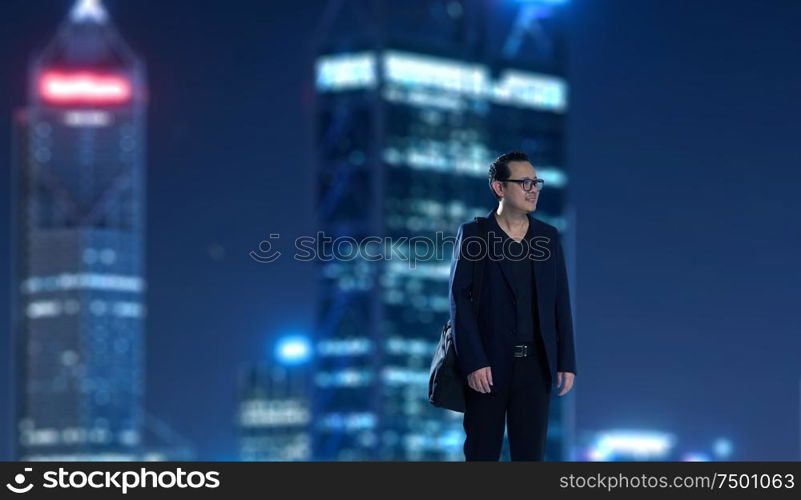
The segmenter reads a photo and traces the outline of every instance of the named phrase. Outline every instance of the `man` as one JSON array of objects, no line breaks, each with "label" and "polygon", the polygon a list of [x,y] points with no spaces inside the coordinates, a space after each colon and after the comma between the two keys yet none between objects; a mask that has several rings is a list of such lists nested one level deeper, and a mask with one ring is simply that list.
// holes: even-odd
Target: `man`
[{"label": "man", "polygon": [[[463,424],[466,434],[464,449],[466,460],[499,461],[505,426],[507,423],[511,460],[543,460],[551,387],[555,381],[561,397],[571,390],[576,372],[573,332],[567,276],[562,248],[556,228],[532,217],[543,185],[525,152],[510,152],[497,158],[489,168],[489,186],[499,203],[483,222],[484,234],[480,232],[481,225],[475,221],[463,223],[458,230],[450,275],[450,311],[453,337],[460,369],[466,378],[466,407]],[[473,305],[471,293],[476,261],[483,257],[483,270],[478,311]]]}]

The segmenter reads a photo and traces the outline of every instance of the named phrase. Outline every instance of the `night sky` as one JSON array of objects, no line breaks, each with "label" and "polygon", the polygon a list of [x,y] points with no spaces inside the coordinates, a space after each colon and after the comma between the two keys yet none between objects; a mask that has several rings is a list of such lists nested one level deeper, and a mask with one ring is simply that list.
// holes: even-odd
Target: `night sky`
[{"label": "night sky", "polygon": [[[570,195],[576,211],[576,240],[577,418],[578,431],[634,426],[674,432],[678,449],[709,451],[715,437],[731,438],[736,460],[798,460],[801,368],[801,268],[798,264],[801,162],[798,121],[801,114],[801,3],[793,0],[705,0],[701,1],[575,0],[571,4],[569,149]],[[237,368],[268,358],[271,338],[286,333],[312,333],[315,304],[315,265],[281,258],[281,264],[258,264],[247,255],[271,233],[281,233],[279,247],[291,252],[292,239],[315,231],[309,103],[311,64],[309,45],[323,10],[323,1],[104,1],[123,36],[147,63],[150,87],[147,205],[147,409],[195,444],[200,460],[235,459],[234,412]],[[0,197],[9,199],[11,111],[24,103],[27,57],[50,39],[72,3],[67,0],[0,0]],[[9,459],[12,432],[10,368],[0,370],[0,459]],[[9,367],[9,263],[0,271],[0,357],[0,366]],[[0,229],[11,241],[9,202],[0,204]],[[10,263],[11,246],[0,245],[0,260]]]}]

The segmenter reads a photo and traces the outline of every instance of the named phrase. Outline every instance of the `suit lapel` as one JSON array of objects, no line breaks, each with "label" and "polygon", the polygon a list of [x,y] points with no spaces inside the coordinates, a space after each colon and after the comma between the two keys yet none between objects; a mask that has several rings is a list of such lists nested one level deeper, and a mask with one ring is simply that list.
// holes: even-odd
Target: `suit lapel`
[{"label": "suit lapel", "polygon": [[[517,300],[516,291],[512,284],[512,272],[511,265],[505,258],[501,258],[496,261],[501,269],[503,277],[513,297]],[[496,210],[493,210],[488,213],[487,218],[491,218],[490,227],[494,230],[499,230],[502,232],[497,236],[506,237],[505,233],[500,228],[494,214]],[[496,255],[493,257],[497,258],[500,256]],[[502,253],[502,246],[501,251]]]},{"label": "suit lapel", "polygon": [[513,271],[510,268],[511,264],[506,258],[501,258],[498,262],[500,266],[503,276],[515,300],[517,299],[516,292],[515,288],[512,285],[512,281],[511,279]]},{"label": "suit lapel", "polygon": [[534,243],[534,238],[539,235],[539,229],[537,221],[529,214],[529,219],[530,229],[526,237],[528,241],[529,253],[529,259],[531,257],[533,278],[535,284],[537,301],[539,310],[543,311],[543,296],[540,292],[544,290],[544,286],[543,281],[545,274],[544,268],[545,264],[537,255],[533,255],[535,250]]}]

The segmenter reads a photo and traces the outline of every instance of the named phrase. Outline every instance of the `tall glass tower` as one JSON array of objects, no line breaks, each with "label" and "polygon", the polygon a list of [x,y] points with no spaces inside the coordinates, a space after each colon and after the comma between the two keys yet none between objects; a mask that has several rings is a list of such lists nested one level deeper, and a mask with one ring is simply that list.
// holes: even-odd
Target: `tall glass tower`
[{"label": "tall glass tower", "polygon": [[[565,53],[564,4],[555,0],[512,1],[508,0],[382,2],[378,0],[346,0],[332,3],[325,14],[316,63],[317,200],[320,229],[330,236],[427,237],[436,242],[438,233],[451,237],[461,222],[483,215],[496,204],[487,185],[488,166],[495,157],[513,149],[527,152],[547,186],[535,216],[568,232],[564,146],[567,86],[564,76]],[[315,408],[315,456],[324,460],[464,460],[462,414],[431,407],[426,398],[429,366],[441,325],[448,317],[448,282],[451,244],[441,256],[412,264],[405,260],[373,261],[363,256],[321,263]],[[566,458],[570,398],[554,400],[546,460]],[[430,257],[431,249],[411,242],[393,250],[404,257]]]},{"label": "tall glass tower", "polygon": [[60,460],[133,459],[141,452],[143,426],[144,242],[145,128],[146,87],[144,66],[118,35],[99,0],[79,0],[50,44],[32,60],[28,77],[28,103],[15,116],[16,243],[16,290],[14,320],[18,351],[17,455],[20,460]]}]

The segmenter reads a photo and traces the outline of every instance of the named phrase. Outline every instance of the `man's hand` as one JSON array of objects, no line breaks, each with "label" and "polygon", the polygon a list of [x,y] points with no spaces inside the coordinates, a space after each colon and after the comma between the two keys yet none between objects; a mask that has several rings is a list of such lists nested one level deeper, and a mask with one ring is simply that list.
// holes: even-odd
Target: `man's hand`
[{"label": "man's hand", "polygon": [[570,391],[573,385],[575,374],[571,372],[557,372],[557,389],[562,386],[562,390],[557,395],[562,396]]},{"label": "man's hand", "polygon": [[487,366],[474,371],[468,375],[468,385],[473,389],[481,393],[489,393],[493,384],[492,379],[491,368]]}]

